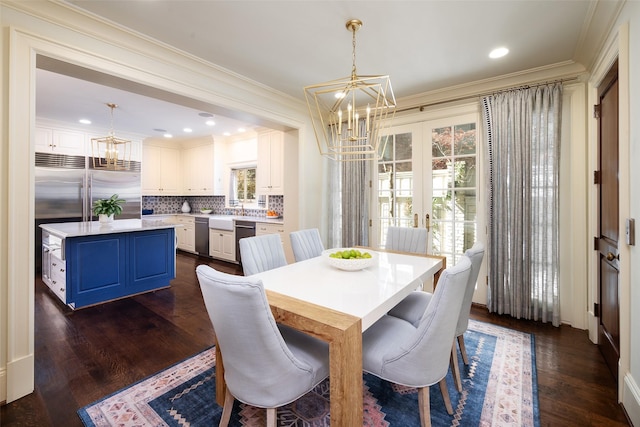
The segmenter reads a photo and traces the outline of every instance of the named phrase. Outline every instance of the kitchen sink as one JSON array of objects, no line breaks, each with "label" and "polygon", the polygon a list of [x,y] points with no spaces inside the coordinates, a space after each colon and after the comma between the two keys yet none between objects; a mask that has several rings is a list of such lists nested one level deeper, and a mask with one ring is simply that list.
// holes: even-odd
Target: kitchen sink
[{"label": "kitchen sink", "polygon": [[209,228],[230,231],[234,229],[234,222],[232,216],[219,215],[217,216],[209,216]]}]

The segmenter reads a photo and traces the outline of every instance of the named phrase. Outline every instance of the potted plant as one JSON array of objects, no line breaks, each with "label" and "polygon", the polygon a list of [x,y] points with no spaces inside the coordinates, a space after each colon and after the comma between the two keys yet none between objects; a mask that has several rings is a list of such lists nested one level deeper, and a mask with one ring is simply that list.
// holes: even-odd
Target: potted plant
[{"label": "potted plant", "polygon": [[118,194],[113,194],[110,198],[106,199],[100,199],[95,201],[93,205],[93,213],[98,216],[100,222],[109,222],[113,221],[114,215],[122,214],[122,204],[125,203],[125,199],[120,199]]}]

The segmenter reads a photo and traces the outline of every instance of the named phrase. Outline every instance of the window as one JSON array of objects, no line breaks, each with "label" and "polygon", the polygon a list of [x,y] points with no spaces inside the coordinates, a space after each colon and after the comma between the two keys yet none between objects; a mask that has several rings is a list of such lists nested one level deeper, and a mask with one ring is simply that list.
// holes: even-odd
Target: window
[{"label": "window", "polygon": [[249,167],[245,168],[231,169],[229,206],[236,206],[240,204],[252,204],[256,203],[256,167]]}]

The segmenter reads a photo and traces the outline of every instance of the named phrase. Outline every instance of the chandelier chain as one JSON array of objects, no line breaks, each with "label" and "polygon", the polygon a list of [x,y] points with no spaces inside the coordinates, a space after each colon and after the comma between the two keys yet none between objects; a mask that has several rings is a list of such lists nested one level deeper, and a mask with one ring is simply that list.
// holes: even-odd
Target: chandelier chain
[{"label": "chandelier chain", "polygon": [[353,26],[352,27],[352,80],[356,80],[357,73],[356,72],[356,35],[357,27]]}]

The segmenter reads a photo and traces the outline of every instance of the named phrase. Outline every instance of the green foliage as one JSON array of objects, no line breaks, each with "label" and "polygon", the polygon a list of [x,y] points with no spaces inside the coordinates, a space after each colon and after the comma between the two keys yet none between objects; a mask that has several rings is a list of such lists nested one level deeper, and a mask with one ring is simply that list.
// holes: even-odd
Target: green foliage
[{"label": "green foliage", "polygon": [[122,204],[126,203],[124,199],[120,199],[118,194],[113,194],[110,198],[106,199],[100,199],[95,201],[92,208],[95,215],[105,215],[109,216],[113,214],[114,215],[118,215],[122,213]]}]

